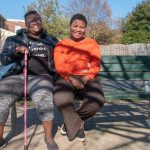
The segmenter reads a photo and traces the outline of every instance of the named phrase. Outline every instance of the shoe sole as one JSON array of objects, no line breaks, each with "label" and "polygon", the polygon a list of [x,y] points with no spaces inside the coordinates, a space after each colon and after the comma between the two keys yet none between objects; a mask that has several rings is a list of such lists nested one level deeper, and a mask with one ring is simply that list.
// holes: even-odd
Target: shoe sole
[{"label": "shoe sole", "polygon": [[86,138],[80,138],[76,137],[77,140],[82,142],[86,140]]}]

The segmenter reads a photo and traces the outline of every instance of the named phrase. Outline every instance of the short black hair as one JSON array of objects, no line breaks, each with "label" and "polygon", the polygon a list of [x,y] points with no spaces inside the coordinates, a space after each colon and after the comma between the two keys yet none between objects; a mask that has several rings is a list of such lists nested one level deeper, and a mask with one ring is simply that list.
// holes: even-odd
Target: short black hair
[{"label": "short black hair", "polygon": [[26,18],[26,17],[32,14],[38,14],[39,15],[37,11],[33,10],[29,10],[31,11],[26,12],[24,16],[25,20]]},{"label": "short black hair", "polygon": [[83,14],[77,13],[78,14],[74,14],[71,19],[70,22],[70,26],[72,24],[74,20],[79,19],[77,20],[82,20],[86,25],[87,27],[87,20],[85,16]]}]

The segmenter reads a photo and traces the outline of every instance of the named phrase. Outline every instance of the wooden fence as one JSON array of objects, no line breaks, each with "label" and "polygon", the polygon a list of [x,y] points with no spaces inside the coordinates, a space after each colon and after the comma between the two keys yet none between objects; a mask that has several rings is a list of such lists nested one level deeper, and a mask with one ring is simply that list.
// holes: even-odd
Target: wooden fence
[{"label": "wooden fence", "polygon": [[[145,56],[149,55],[150,57],[150,44],[142,44],[136,43],[138,44],[132,44],[128,45],[118,44],[107,45],[103,45],[99,46],[101,47],[101,54],[104,55],[114,55],[123,56],[121,55],[128,56],[128,55],[137,56],[135,55]],[[2,42],[0,42],[0,53],[1,51],[4,41]]]},{"label": "wooden fence", "polygon": [[121,55],[119,56],[126,55],[124,56],[131,55],[135,56],[138,55],[145,56],[150,55],[150,44],[142,44],[136,43],[138,44],[132,44],[128,45],[118,44],[107,45],[103,45],[99,46],[101,47],[101,54],[104,55]]}]

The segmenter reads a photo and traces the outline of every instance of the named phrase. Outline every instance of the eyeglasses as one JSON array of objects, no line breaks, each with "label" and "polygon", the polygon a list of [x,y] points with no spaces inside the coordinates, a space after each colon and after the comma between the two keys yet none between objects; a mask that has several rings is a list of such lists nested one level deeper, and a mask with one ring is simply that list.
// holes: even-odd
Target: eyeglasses
[{"label": "eyeglasses", "polygon": [[31,24],[31,25],[35,23],[36,22],[37,23],[41,23],[41,18],[34,18],[26,21],[27,24]]}]

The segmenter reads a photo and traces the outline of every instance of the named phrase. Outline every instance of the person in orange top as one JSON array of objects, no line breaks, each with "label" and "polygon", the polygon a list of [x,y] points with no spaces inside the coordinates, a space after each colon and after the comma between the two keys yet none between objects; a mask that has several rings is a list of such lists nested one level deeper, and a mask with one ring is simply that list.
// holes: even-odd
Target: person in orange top
[{"label": "person in orange top", "polygon": [[[93,116],[104,104],[104,97],[102,89],[100,82],[96,78],[100,70],[100,50],[99,46],[94,39],[86,37],[86,33],[87,21],[84,15],[80,14],[75,14],[70,21],[70,38],[61,40],[56,46],[54,50],[54,61],[57,73],[59,74],[59,77],[55,83],[54,92],[54,102],[62,114],[64,119],[64,123],[61,127],[61,132],[63,135],[67,135],[70,141],[74,140],[75,138],[81,141],[85,141],[84,126],[84,120],[85,120]],[[82,98],[83,102],[79,109],[75,109],[74,104],[75,97],[76,95]]]},{"label": "person in orange top", "polygon": [[88,38],[84,38],[83,40],[76,42],[78,41],[73,41],[70,39],[65,39],[59,42],[55,50],[55,65],[58,72],[63,78],[68,79],[68,78],[70,74],[80,76],[86,76],[90,79],[94,79],[97,74],[99,73],[100,69],[100,53],[99,46],[96,42],[95,40]]}]

